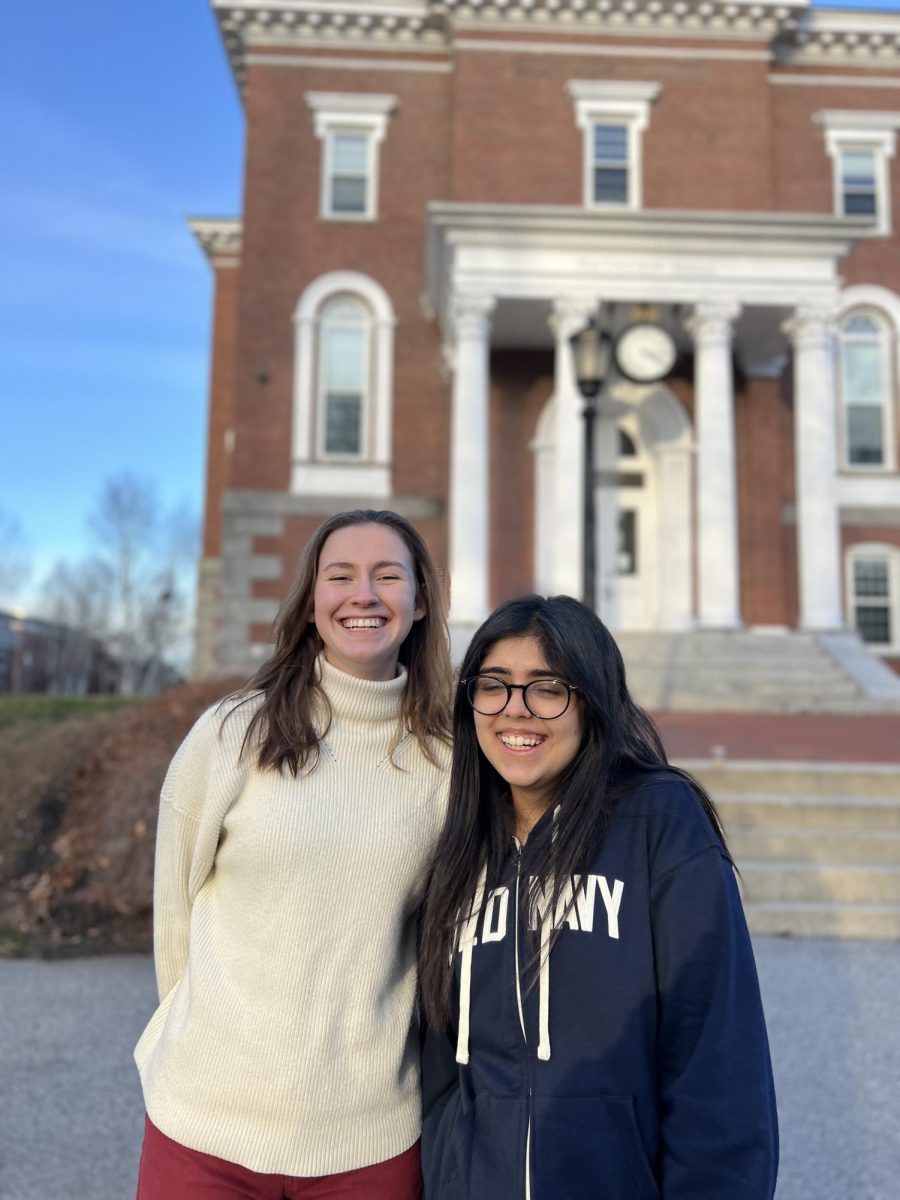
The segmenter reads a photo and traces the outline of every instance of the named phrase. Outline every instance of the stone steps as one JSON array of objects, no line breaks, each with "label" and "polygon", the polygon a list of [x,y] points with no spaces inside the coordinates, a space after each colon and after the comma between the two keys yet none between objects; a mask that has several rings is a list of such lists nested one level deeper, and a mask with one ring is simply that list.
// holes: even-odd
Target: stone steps
[{"label": "stone steps", "polygon": [[718,807],[738,870],[748,923],[752,933],[788,936],[900,939],[900,766],[758,762],[713,762],[681,763],[706,786]]},{"label": "stone steps", "polygon": [[801,843],[805,860],[809,863],[859,865],[900,864],[900,831],[861,832],[850,829],[831,830],[786,828],[781,830],[732,826],[729,832],[729,846],[740,868],[752,860],[789,860]]},{"label": "stone steps", "polygon": [[839,906],[832,903],[761,903],[747,905],[748,926],[753,935],[861,939],[900,940],[900,906],[869,904]]},{"label": "stone steps", "polygon": [[739,863],[745,898],[748,903],[825,902],[897,905],[900,911],[900,866],[892,864],[841,864],[810,862],[803,860],[778,859],[769,861],[751,860]]},{"label": "stone steps", "polygon": [[680,633],[616,633],[616,638],[624,657],[630,690],[640,704],[655,711],[853,712],[900,711],[900,678],[867,651],[853,634],[816,635],[793,632],[773,633],[698,630]]}]

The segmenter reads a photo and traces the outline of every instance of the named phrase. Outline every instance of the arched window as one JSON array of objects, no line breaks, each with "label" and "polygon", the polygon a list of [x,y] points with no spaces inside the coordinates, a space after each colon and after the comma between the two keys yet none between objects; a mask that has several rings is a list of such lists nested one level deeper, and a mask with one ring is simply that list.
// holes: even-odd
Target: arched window
[{"label": "arched window", "polygon": [[847,587],[852,623],[861,638],[871,649],[885,653],[897,653],[900,649],[900,548],[885,544],[873,543],[862,543],[850,547],[846,557]]},{"label": "arched window", "polygon": [[891,361],[891,328],[881,314],[870,310],[858,310],[848,314],[840,325],[840,378],[843,409],[843,441],[845,466],[852,468],[891,468],[894,460],[893,440],[894,430],[895,383]]},{"label": "arched window", "polygon": [[295,313],[295,345],[291,491],[304,494],[390,496],[391,492],[393,353],[394,313],[386,292],[374,280],[355,272],[333,272],[316,279],[304,292]]}]

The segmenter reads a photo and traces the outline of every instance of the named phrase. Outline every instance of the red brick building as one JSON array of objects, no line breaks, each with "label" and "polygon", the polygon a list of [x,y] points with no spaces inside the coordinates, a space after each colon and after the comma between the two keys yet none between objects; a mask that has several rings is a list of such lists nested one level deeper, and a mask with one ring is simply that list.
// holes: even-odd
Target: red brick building
[{"label": "red brick building", "polygon": [[615,340],[620,364],[601,395],[595,463],[598,607],[613,628],[659,630],[772,626],[824,631],[855,626],[879,655],[900,657],[900,157],[900,16],[757,0],[279,0],[212,0],[246,109],[245,195],[241,219],[191,222],[216,274],[204,556],[201,571],[197,671],[248,668],[266,654],[271,622],[308,534],[326,515],[350,506],[394,507],[417,523],[451,580],[452,621],[460,638],[501,599],[526,590],[582,594],[583,424],[567,339],[594,315]]}]

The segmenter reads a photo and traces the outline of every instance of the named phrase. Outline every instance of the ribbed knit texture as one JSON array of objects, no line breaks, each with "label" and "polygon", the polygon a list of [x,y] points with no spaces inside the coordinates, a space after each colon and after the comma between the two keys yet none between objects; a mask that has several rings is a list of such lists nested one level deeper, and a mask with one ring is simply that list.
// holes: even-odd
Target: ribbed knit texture
[{"label": "ribbed knit texture", "polygon": [[135,1051],[149,1117],[160,1130],[180,1143],[262,1172],[315,1177],[385,1161],[412,1146],[420,1132],[418,1049],[413,1029],[415,988],[415,910],[421,898],[426,870],[445,813],[449,751],[439,746],[440,766],[432,765],[409,734],[389,758],[407,674],[388,682],[369,682],[345,674],[319,660],[334,716],[315,768],[296,778],[237,761],[254,702],[240,707],[222,727],[223,712],[213,708],[199,720],[173,759],[161,795],[154,898],[156,970],[161,1001]]}]

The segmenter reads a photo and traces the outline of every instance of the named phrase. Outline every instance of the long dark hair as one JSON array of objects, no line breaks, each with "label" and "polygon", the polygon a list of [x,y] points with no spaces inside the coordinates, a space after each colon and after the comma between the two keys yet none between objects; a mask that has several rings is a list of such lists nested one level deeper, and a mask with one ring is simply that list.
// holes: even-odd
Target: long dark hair
[{"label": "long dark hair", "polygon": [[[502,639],[535,636],[553,674],[575,686],[582,708],[582,739],[580,748],[557,782],[554,804],[562,805],[558,822],[542,821],[530,835],[523,851],[523,867],[545,893],[551,888],[550,911],[554,912],[562,889],[573,874],[582,872],[606,837],[614,808],[621,798],[654,772],[684,778],[695,791],[724,847],[724,834],[715,806],[698,781],[668,763],[657,729],[649,715],[636,704],[628,692],[622,656],[610,632],[595,613],[572,597],[529,595],[501,604],[476,632],[461,665],[462,679],[477,673],[491,648]],[[481,870],[486,868],[486,890],[498,885],[509,850],[511,805],[509,788],[479,749],[472,710],[463,687],[457,689],[453,715],[454,748],[448,813],[433,862],[423,916],[420,961],[420,990],[428,1022],[440,1029],[448,1021],[454,954],[460,913],[469,913]],[[528,889],[522,889],[520,904],[529,904]],[[551,936],[551,948],[559,931],[557,927]]]},{"label": "long dark hair", "polygon": [[[452,675],[444,593],[425,541],[406,518],[389,510],[358,509],[337,514],[320,525],[303,550],[295,581],[275,620],[275,653],[235,696],[240,705],[262,692],[264,696],[248,727],[242,752],[255,753],[259,767],[288,768],[295,776],[309,763],[314,763],[330,718],[330,706],[318,676],[317,659],[324,645],[312,619],[314,593],[321,552],[328,537],[337,530],[356,525],[382,525],[394,531],[405,544],[411,557],[418,592],[426,614],[414,623],[399,652],[399,661],[407,668],[408,680],[401,706],[401,725],[415,736],[427,757],[435,763],[435,741],[447,743],[450,735],[449,700]],[[317,728],[312,717],[317,705],[326,712],[325,728]]]}]

